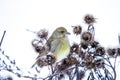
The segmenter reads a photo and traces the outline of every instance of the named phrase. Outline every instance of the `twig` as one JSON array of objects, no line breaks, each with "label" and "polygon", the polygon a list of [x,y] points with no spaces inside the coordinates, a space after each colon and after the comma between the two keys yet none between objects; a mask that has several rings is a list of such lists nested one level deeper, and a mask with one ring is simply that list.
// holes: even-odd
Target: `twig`
[{"label": "twig", "polygon": [[76,66],[76,72],[75,70],[76,74],[77,80],[81,80],[80,75],[79,69],[77,64]]},{"label": "twig", "polygon": [[1,46],[3,41],[6,31],[4,31],[3,35],[0,42],[0,48]]}]

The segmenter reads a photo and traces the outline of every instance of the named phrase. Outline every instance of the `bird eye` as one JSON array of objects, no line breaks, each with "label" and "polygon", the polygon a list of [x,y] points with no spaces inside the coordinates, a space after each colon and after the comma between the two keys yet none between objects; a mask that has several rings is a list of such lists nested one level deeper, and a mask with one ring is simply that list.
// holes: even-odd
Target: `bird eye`
[{"label": "bird eye", "polygon": [[62,33],[64,33],[64,31],[59,31]]}]

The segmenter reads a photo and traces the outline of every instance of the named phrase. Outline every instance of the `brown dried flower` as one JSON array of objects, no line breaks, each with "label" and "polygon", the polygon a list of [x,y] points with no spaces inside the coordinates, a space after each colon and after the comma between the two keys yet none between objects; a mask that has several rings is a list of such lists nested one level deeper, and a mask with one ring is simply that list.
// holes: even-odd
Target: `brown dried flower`
[{"label": "brown dried flower", "polygon": [[82,30],[82,27],[80,26],[73,26],[74,28],[73,29],[73,33],[76,34],[76,35],[81,34]]},{"label": "brown dried flower", "polygon": [[88,24],[92,24],[96,22],[94,17],[93,16],[93,15],[88,14],[84,17],[84,21]]},{"label": "brown dried flower", "polygon": [[74,53],[74,52],[78,54],[79,52],[80,54],[80,48],[78,44],[74,44],[71,46],[70,53]]},{"label": "brown dried flower", "polygon": [[116,49],[108,49],[107,52],[109,56],[114,56],[116,52]]},{"label": "brown dried flower", "polygon": [[88,32],[83,32],[83,33],[81,37],[82,40],[90,42],[92,39],[93,38],[92,33]]},{"label": "brown dried flower", "polygon": [[68,57],[70,58],[66,58],[62,60],[61,65],[58,65],[58,70],[61,70],[59,71],[67,69],[73,65],[75,64],[79,64],[78,63],[77,59],[73,57]]},{"label": "brown dried flower", "polygon": [[83,49],[87,49],[89,44],[89,42],[84,42],[86,41],[82,42],[81,41],[81,46]]},{"label": "brown dried flower", "polygon": [[36,62],[39,67],[47,66],[48,64],[45,58],[39,58]]},{"label": "brown dried flower", "polygon": [[105,54],[105,50],[104,47],[97,47],[96,50],[96,54],[94,55],[101,56]]},{"label": "brown dried flower", "polygon": [[95,66],[94,62],[90,61],[86,61],[86,67],[89,69],[95,68]]},{"label": "brown dried flower", "polygon": [[45,51],[45,47],[43,46],[39,46],[35,47],[35,50],[39,53],[43,53]]},{"label": "brown dried flower", "polygon": [[34,47],[36,52],[41,53],[45,52],[45,46],[43,46],[42,41],[34,40],[32,42],[33,47]]},{"label": "brown dried flower", "polygon": [[120,55],[120,48],[117,48],[117,54]]},{"label": "brown dried flower", "polygon": [[88,61],[92,61],[92,55],[90,53],[86,53],[85,56],[85,60]]},{"label": "brown dried flower", "polygon": [[98,59],[94,61],[95,65],[97,68],[101,68],[104,67],[104,63],[103,59]]},{"label": "brown dried flower", "polygon": [[37,35],[39,35],[37,36],[43,39],[46,39],[48,35],[48,31],[45,30],[45,29],[41,29],[43,30],[38,31]]}]

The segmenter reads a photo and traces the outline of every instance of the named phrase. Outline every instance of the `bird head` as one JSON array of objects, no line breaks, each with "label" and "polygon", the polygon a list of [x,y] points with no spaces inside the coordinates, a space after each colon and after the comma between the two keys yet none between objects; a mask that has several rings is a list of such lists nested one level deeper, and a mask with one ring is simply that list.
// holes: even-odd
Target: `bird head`
[{"label": "bird head", "polygon": [[64,27],[60,27],[58,28],[53,32],[52,36],[55,38],[63,38],[67,36],[67,35],[71,33],[67,32],[67,31]]}]

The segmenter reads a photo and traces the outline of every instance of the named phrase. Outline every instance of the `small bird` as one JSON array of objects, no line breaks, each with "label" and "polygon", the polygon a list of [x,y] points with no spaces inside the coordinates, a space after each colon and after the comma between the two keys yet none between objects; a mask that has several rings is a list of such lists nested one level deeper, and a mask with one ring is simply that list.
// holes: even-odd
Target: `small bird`
[{"label": "small bird", "polygon": [[[58,62],[67,57],[70,51],[70,45],[69,40],[67,35],[71,33],[67,32],[67,31],[64,27],[60,27],[56,29],[48,40],[46,44],[47,45],[49,46],[49,49],[53,56],[54,54],[56,61],[54,62]],[[42,53],[44,54],[38,56],[40,57],[47,54]]]}]

